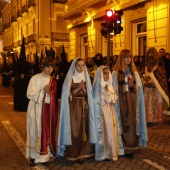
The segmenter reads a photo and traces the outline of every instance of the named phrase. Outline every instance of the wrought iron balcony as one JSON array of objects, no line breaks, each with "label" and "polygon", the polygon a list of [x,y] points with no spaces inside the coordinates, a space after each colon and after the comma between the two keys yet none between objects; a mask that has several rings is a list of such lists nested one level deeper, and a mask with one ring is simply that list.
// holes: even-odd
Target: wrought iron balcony
[{"label": "wrought iron balcony", "polygon": [[31,6],[36,6],[35,1],[36,0],[29,0],[28,3],[28,8],[33,7]]},{"label": "wrought iron balcony", "polygon": [[22,14],[26,12],[28,12],[28,8],[27,5],[24,5],[22,8]]},{"label": "wrought iron balcony", "polygon": [[5,46],[3,49],[3,51],[9,51],[10,50],[10,46]]},{"label": "wrought iron balcony", "polygon": [[22,17],[22,11],[20,10],[18,11],[17,12],[17,18]]},{"label": "wrought iron balcony", "polygon": [[21,44],[21,40],[18,40],[15,45],[17,46],[15,47],[19,47]]},{"label": "wrought iron balcony", "polygon": [[11,20],[11,24],[12,23],[17,21],[17,16],[15,15],[16,16],[12,16]]},{"label": "wrought iron balcony", "polygon": [[3,32],[6,28],[6,24],[4,24],[3,28]]},{"label": "wrought iron balcony", "polygon": [[58,33],[52,32],[51,35],[52,41],[65,42],[69,42],[69,34],[67,33]]},{"label": "wrought iron balcony", "polygon": [[0,37],[3,33],[3,30],[4,29],[0,28]]},{"label": "wrought iron balcony", "polygon": [[8,28],[11,26],[9,25],[11,24],[7,23],[3,26],[3,31]]},{"label": "wrought iron balcony", "polygon": [[37,34],[31,34],[33,35],[29,35],[27,38],[27,43],[36,42],[37,42]]},{"label": "wrought iron balcony", "polygon": [[52,0],[52,3],[57,3],[64,4],[68,2],[68,0]]},{"label": "wrought iron balcony", "polygon": [[10,27],[10,23],[7,23],[6,26],[6,28],[9,28]]},{"label": "wrought iron balcony", "polygon": [[13,48],[16,48],[17,46],[17,42],[13,42],[12,44]]}]

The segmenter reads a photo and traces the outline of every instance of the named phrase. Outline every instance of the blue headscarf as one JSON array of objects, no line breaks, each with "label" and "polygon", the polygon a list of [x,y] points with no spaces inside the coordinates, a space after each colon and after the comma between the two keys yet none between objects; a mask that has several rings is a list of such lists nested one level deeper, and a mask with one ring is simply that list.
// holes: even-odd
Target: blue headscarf
[{"label": "blue headscarf", "polygon": [[[58,149],[57,154],[61,156],[64,156],[64,151],[67,145],[72,145],[71,134],[70,115],[69,100],[69,96],[72,82],[73,76],[76,70],[75,68],[75,64],[78,58],[77,58],[75,59],[74,59],[71,65],[64,82],[62,89],[61,99],[60,114],[59,130],[58,139]],[[92,96],[92,90],[90,78],[87,71],[86,66],[85,67],[84,72],[87,91],[88,105],[89,113],[88,111],[89,123],[89,141],[90,143],[94,143],[96,142],[95,133],[95,122],[93,105]]]},{"label": "blue headscarf", "polygon": [[[135,70],[134,72],[135,78],[137,90],[136,98],[137,102],[136,107],[136,131],[139,136],[139,146],[141,147],[145,147],[147,146],[148,138],[146,123],[145,105],[144,100],[143,89],[141,80],[139,75]],[[118,87],[118,71],[113,71],[112,75],[113,81],[113,85],[116,93],[119,94]],[[118,118],[120,126],[121,132],[122,133],[121,117],[120,112],[119,99],[115,104],[116,114]]]},{"label": "blue headscarf", "polygon": [[[102,77],[101,75],[104,68],[106,68],[110,69],[106,66],[101,66],[97,69],[96,74],[93,83],[93,94],[94,110],[95,114],[96,128],[96,143],[95,147],[98,152],[99,150],[98,155],[94,156],[97,158],[101,156],[105,151],[104,141],[103,136],[103,118],[101,108],[101,81]],[[124,151],[121,136],[121,130],[119,124],[118,122],[118,133],[117,139],[118,147],[118,154],[120,155],[124,155]],[[111,73],[109,70],[109,74],[111,75]],[[108,80],[111,81],[112,83],[112,80]],[[118,119],[117,118],[117,123],[118,121]],[[113,106],[114,108],[114,103]]]}]

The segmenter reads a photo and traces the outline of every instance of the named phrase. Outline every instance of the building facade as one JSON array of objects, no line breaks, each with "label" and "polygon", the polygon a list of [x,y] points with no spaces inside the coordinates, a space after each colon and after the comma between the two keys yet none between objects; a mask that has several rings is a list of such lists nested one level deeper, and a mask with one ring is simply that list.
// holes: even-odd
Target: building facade
[{"label": "building facade", "polygon": [[170,11],[169,10],[169,0],[101,0],[69,0],[65,5],[65,13],[64,17],[67,21],[68,25],[67,26],[69,32],[70,40],[70,53],[69,57],[72,59],[79,56],[83,57],[90,57],[94,56],[98,52],[103,54],[103,56],[107,56],[107,41],[101,34],[101,24],[104,20],[105,10],[109,9],[116,10],[123,10],[123,21],[122,25],[124,30],[119,34],[111,37],[110,48],[110,55],[117,55],[121,50],[125,48],[131,50],[133,53],[133,55],[139,55],[141,56],[146,54],[146,50],[150,47],[156,47],[157,49],[164,48],[168,51],[170,51],[170,42],[169,38],[170,34],[169,27],[170,27],[169,18]]},{"label": "building facade", "polygon": [[62,47],[64,44],[66,53],[70,52],[69,51],[69,35],[67,31],[67,27],[66,22],[63,17],[64,13],[64,4],[68,0],[12,0],[2,9],[3,29],[3,51],[7,53],[11,51],[19,55],[22,40],[23,36],[25,39],[26,49],[27,61],[33,62],[37,50],[39,56],[41,53],[45,54],[46,49],[49,50],[52,48],[55,52],[56,56],[60,56]]},{"label": "building facade", "polygon": [[123,10],[123,24],[122,22],[123,30],[120,34],[111,36],[110,49],[110,55],[117,55],[122,49],[126,48],[132,51],[134,55],[145,55],[146,51],[149,47],[156,47],[157,49],[164,48],[170,52],[170,29],[169,16],[170,12],[169,7],[169,0],[85,0],[46,0],[48,1],[40,0],[11,0],[11,3],[6,5],[2,12],[3,22],[3,50],[8,51],[12,50],[18,54],[20,51],[21,40],[23,36],[25,37],[26,47],[26,53],[29,61],[33,61],[36,51],[45,53],[45,48],[49,49],[52,47],[58,56],[61,54],[61,46],[64,44],[67,55],[69,60],[73,59],[76,57],[93,57],[97,52],[102,53],[105,57],[107,54],[107,40],[101,34],[101,23],[106,21],[104,17],[106,9],[119,10]]}]

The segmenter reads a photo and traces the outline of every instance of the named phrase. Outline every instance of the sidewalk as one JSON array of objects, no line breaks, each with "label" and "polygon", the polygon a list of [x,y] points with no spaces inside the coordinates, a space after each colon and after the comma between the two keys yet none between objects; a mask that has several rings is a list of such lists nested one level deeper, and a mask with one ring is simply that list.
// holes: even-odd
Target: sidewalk
[{"label": "sidewalk", "polygon": [[[64,158],[52,159],[50,161],[46,167],[40,164],[32,168],[29,165],[29,160],[25,158],[26,130],[26,112],[17,112],[13,111],[13,90],[11,87],[5,88],[0,85],[0,170],[21,170],[38,169],[61,170],[154,170],[158,169],[165,170],[170,170],[170,125],[163,123],[148,129],[149,138],[148,147],[145,149],[140,149],[140,153],[136,155],[131,161],[121,156],[118,161],[114,162],[109,161],[107,162],[103,161],[99,162],[92,159],[85,162],[81,164],[76,163],[74,164],[67,163]],[[165,122],[170,121],[170,116],[165,114]]]}]

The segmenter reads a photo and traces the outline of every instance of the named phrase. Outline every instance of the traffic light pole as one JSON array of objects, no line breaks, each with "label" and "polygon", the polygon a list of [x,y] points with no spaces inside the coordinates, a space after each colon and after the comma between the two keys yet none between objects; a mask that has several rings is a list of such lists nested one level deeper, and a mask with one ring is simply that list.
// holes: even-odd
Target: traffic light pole
[{"label": "traffic light pole", "polygon": [[107,65],[110,69],[110,33],[107,33]]}]

